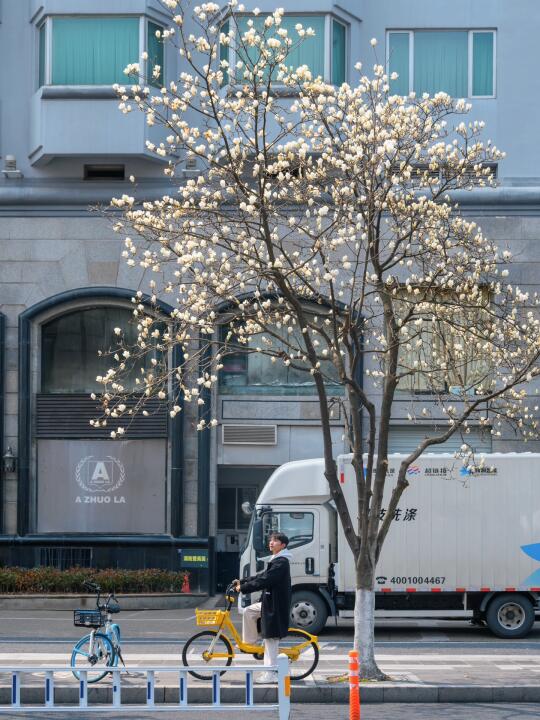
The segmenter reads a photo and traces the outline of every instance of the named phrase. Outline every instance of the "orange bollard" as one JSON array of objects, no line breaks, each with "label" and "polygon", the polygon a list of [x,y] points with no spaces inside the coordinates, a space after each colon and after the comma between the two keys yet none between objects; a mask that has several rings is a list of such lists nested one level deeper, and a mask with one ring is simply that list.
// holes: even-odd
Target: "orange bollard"
[{"label": "orange bollard", "polygon": [[359,668],[358,651],[353,650],[349,652],[349,688],[350,692],[349,703],[350,707],[349,720],[360,720],[360,704],[359,681]]},{"label": "orange bollard", "polygon": [[191,590],[189,580],[189,574],[185,573],[182,586],[181,589],[181,593],[191,593]]}]

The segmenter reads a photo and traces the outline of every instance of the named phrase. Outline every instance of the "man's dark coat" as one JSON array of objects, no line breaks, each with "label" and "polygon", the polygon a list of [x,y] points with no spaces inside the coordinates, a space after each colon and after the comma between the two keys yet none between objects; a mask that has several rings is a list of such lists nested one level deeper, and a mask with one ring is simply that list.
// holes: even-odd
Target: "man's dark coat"
[{"label": "man's dark coat", "polygon": [[245,578],[240,581],[241,592],[245,594],[262,590],[261,600],[262,604],[261,629],[263,638],[281,638],[286,635],[289,625],[289,618],[291,599],[291,584],[289,560],[285,557],[281,556],[269,562],[265,570],[252,577]]}]

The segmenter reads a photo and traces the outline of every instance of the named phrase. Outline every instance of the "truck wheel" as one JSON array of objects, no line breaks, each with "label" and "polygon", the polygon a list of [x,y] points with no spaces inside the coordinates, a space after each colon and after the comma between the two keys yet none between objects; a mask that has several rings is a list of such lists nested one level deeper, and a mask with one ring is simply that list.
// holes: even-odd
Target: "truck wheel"
[{"label": "truck wheel", "polygon": [[298,590],[292,594],[291,608],[290,612],[291,626],[304,630],[314,635],[318,635],[325,625],[328,617],[328,610],[326,604],[322,598],[314,592]]},{"label": "truck wheel", "polygon": [[486,614],[486,621],[489,628],[495,635],[504,638],[520,638],[526,636],[533,626],[535,619],[535,614],[533,606],[530,600],[524,596],[516,594],[505,594],[496,597],[489,603]]}]

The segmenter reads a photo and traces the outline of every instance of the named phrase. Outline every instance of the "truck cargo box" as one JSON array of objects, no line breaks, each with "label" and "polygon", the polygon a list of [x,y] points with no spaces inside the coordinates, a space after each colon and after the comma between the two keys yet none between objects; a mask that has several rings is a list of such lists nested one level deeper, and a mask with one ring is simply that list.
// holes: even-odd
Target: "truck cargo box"
[{"label": "truck cargo box", "polygon": [[[376,590],[384,592],[450,592],[540,590],[540,455],[530,453],[485,455],[481,466],[477,457],[476,466],[464,465],[463,460],[452,455],[424,454],[407,471],[409,486],[403,493],[382,550],[376,573]],[[338,557],[337,587],[340,592],[354,591],[355,579],[353,559],[339,522],[338,527]],[[350,456],[344,455],[338,458],[338,469],[343,490],[353,517],[356,504],[356,482]],[[399,466],[404,456],[390,455],[389,471],[381,516],[387,512],[391,490],[395,485]]]}]

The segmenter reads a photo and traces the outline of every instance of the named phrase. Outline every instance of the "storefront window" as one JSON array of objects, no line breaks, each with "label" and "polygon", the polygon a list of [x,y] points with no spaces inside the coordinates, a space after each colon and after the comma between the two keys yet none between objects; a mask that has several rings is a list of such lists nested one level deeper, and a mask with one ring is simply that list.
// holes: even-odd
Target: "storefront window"
[{"label": "storefront window", "polygon": [[[254,349],[262,343],[257,337],[253,337],[249,342],[245,350],[229,353],[224,356],[222,361],[223,367],[220,374],[219,383],[220,392],[224,394],[262,394],[285,395],[315,395],[316,391],[313,377],[309,372],[308,367],[304,370],[285,365],[283,361],[277,358],[272,363],[272,357],[263,353],[249,351]],[[343,394],[343,389],[337,379],[337,371],[330,361],[322,361],[321,366],[325,375],[328,392],[335,394]],[[278,353],[281,349],[286,350],[286,345],[274,340],[273,351]]]},{"label": "storefront window", "polygon": [[[129,347],[135,344],[137,337],[137,331],[130,308],[114,307],[95,307],[68,313],[43,325],[42,330],[41,393],[82,393],[99,392],[103,387],[96,380],[97,375],[104,375],[108,369],[116,364],[111,357],[107,357],[107,353],[117,348],[118,340],[113,328],[121,327],[125,344]],[[135,363],[131,375],[122,382],[127,390],[135,390],[135,377],[140,374],[140,363]],[[152,357],[146,356],[143,363],[149,365]]]}]

